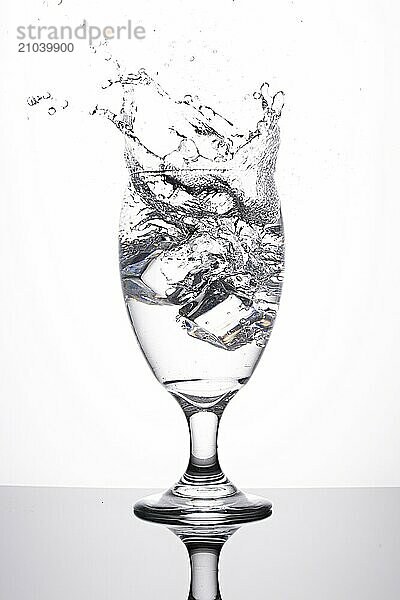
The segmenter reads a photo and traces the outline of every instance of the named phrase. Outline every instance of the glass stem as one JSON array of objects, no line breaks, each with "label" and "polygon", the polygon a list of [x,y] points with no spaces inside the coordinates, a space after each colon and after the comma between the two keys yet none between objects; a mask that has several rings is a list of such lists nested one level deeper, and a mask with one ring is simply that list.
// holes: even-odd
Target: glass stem
[{"label": "glass stem", "polygon": [[220,483],[227,481],[225,476],[222,471],[219,463],[217,449],[217,440],[220,418],[220,416],[210,411],[200,411],[191,414],[191,416],[187,418],[190,432],[190,460],[185,474],[183,478],[186,483],[203,485],[207,483],[213,484]]}]

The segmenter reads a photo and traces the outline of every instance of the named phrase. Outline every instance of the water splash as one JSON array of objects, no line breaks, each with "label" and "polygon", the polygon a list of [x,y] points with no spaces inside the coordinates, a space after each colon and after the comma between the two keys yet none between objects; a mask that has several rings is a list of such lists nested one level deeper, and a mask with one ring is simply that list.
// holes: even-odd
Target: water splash
[{"label": "water splash", "polygon": [[43,0],[43,5],[49,8],[49,7],[54,6],[60,6],[63,4],[63,0]]},{"label": "water splash", "polygon": [[187,95],[180,101],[174,101],[145,70],[109,81],[107,86],[118,82],[123,88],[122,108],[119,115],[97,106],[93,112],[109,119],[125,136],[125,156],[130,178],[122,209],[120,227],[120,269],[126,301],[135,300],[155,307],[176,306],[177,327],[182,326],[188,335],[226,350],[234,350],[253,342],[262,347],[266,345],[276,317],[281,293],[284,263],[284,238],[279,199],[274,180],[274,175],[279,144],[278,122],[284,103],[283,93],[270,94],[269,85],[265,82],[254,96],[261,104],[262,117],[253,131],[244,136],[230,121],[195,97]]},{"label": "water splash", "polygon": [[40,102],[48,100],[53,99],[51,92],[47,92],[41,95],[31,96],[27,98],[27,102],[28,106],[33,107],[39,104]]},{"label": "water splash", "polygon": [[39,95],[31,96],[27,98],[27,103],[30,109],[41,105],[46,107],[48,115],[53,116],[56,114],[58,109],[63,110],[67,109],[69,105],[69,101],[67,99],[60,101],[50,92],[48,91],[43,94]]}]

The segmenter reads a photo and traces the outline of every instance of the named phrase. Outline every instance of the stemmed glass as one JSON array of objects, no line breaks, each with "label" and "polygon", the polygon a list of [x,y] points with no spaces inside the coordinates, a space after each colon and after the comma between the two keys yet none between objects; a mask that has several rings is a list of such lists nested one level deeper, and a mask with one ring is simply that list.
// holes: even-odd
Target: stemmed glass
[{"label": "stemmed glass", "polygon": [[178,482],[164,494],[144,499],[134,506],[136,514],[145,519],[172,524],[211,522],[226,524],[259,519],[271,513],[271,504],[263,499],[245,495],[232,484],[221,470],[217,453],[217,436],[221,416],[228,403],[250,378],[267,344],[277,313],[281,292],[284,263],[284,243],[280,204],[274,181],[274,174],[279,141],[278,121],[283,105],[283,93],[279,92],[272,97],[267,83],[254,96],[261,106],[261,119],[253,130],[244,135],[229,121],[190,95],[176,102],[143,70],[119,79],[123,90],[123,105],[119,115],[105,109],[96,109],[113,122],[124,135],[129,182],[122,207],[120,225],[120,271],[125,302],[139,344],[155,376],[179,403],[187,419],[190,433],[190,457],[187,470]]}]

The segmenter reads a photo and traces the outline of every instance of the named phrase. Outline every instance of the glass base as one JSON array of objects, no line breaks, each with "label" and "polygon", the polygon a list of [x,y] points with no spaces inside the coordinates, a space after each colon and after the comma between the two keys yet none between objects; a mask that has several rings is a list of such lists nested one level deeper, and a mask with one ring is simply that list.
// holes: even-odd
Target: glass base
[{"label": "glass base", "polygon": [[232,491],[231,495],[226,495],[226,484],[219,489],[218,485],[206,490],[207,486],[192,486],[192,496],[179,494],[179,484],[163,493],[150,496],[138,501],[134,507],[134,512],[137,517],[147,521],[169,525],[211,525],[240,524],[247,523],[267,518],[272,514],[272,504],[263,498],[243,493],[232,486]]}]

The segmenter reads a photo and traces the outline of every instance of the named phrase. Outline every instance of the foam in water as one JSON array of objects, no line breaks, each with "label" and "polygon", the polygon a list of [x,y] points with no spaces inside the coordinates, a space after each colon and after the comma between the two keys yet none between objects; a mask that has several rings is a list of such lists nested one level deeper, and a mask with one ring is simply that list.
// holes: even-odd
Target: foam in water
[{"label": "foam in water", "polygon": [[120,267],[125,299],[161,307],[176,307],[176,327],[182,327],[189,336],[223,349],[232,351],[253,342],[262,347],[266,345],[276,317],[281,293],[284,263],[284,239],[279,199],[274,180],[274,174],[279,143],[278,121],[283,107],[283,93],[279,92],[272,97],[267,83],[254,96],[262,106],[262,118],[250,135],[243,135],[224,117],[191,96],[175,102],[143,69],[116,81],[123,86],[123,105],[119,115],[98,107],[94,111],[110,119],[125,137],[125,156],[130,178],[122,209],[120,227]]}]

